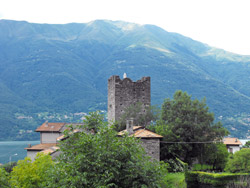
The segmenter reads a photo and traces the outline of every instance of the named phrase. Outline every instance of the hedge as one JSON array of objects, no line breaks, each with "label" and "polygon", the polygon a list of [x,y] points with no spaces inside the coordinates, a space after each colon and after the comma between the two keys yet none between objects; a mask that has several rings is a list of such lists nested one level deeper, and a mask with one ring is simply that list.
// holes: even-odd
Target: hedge
[{"label": "hedge", "polygon": [[186,171],[185,174],[185,179],[187,183],[187,188],[226,188],[227,184],[231,182],[239,180],[240,177],[250,177],[250,174],[244,173],[210,173],[198,171]]}]

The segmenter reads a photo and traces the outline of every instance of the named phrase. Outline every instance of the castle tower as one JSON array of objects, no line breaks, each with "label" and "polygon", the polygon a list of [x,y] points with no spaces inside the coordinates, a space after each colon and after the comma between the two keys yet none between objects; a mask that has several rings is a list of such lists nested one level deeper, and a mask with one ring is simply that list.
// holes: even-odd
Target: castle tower
[{"label": "castle tower", "polygon": [[128,107],[139,102],[142,103],[142,111],[141,113],[145,112],[145,108],[150,106],[151,102],[150,85],[150,77],[142,77],[142,79],[135,82],[125,76],[125,77],[122,81],[119,76],[115,75],[112,75],[108,80],[108,121],[111,122],[117,121]]}]

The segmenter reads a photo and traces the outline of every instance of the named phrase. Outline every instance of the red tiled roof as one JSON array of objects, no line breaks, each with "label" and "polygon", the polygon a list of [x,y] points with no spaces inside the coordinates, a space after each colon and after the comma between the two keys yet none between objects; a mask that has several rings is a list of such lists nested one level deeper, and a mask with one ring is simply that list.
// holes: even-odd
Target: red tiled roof
[{"label": "red tiled roof", "polygon": [[[163,136],[157,134],[147,129],[140,126],[134,126],[133,129],[134,133],[129,136],[134,136],[138,138],[163,138]],[[122,131],[121,131],[117,134],[120,136],[124,135],[127,131],[128,130],[124,130]]]},{"label": "red tiled roof", "polygon": [[35,145],[31,147],[23,148],[29,151],[41,151],[49,148],[52,147],[56,146],[56,143],[45,143],[41,144]]},{"label": "red tiled roof", "polygon": [[242,144],[238,138],[224,138],[223,143],[227,145],[242,145]]},{"label": "red tiled roof", "polygon": [[61,128],[66,124],[64,123],[50,123],[46,122],[44,123],[34,131],[38,132],[60,132]]}]

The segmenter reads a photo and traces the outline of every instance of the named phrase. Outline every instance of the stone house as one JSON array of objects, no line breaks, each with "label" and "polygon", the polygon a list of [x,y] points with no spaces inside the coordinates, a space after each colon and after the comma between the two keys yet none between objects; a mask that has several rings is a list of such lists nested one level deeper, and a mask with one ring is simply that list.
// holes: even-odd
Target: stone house
[{"label": "stone house", "polygon": [[[128,107],[138,102],[142,103],[143,107],[140,113],[141,114],[145,113],[145,108],[150,106],[151,100],[150,87],[150,77],[144,77],[140,80],[133,82],[131,79],[127,78],[125,73],[125,77],[121,80],[119,76],[111,76],[108,81],[108,121],[111,123],[119,118]],[[52,158],[57,156],[61,153],[56,151],[60,148],[57,147],[58,141],[65,139],[63,133],[69,124],[63,123],[50,123],[46,122],[36,129],[36,132],[40,132],[40,144],[32,146],[25,148],[27,151],[27,156],[33,160],[38,152],[46,153],[52,155]],[[129,119],[131,120],[127,120],[127,126],[126,130],[119,132],[118,137],[128,131],[130,135],[140,139],[142,145],[145,149],[146,153],[154,159],[160,160],[160,139],[163,137],[141,126],[133,126],[133,120]],[[72,124],[75,125],[80,125],[78,124]]]},{"label": "stone house", "polygon": [[237,138],[225,138],[224,137],[223,142],[226,146],[228,150],[228,152],[232,153],[236,153],[235,152],[240,150],[240,146],[242,145],[241,141]]},{"label": "stone house", "polygon": [[133,124],[133,120],[127,120],[126,129],[118,133],[118,136],[121,136],[127,133],[128,134],[137,138],[140,139],[140,142],[142,146],[145,150],[147,155],[158,161],[160,160],[160,140],[164,137],[149,130],[144,127],[140,126],[134,126]]}]

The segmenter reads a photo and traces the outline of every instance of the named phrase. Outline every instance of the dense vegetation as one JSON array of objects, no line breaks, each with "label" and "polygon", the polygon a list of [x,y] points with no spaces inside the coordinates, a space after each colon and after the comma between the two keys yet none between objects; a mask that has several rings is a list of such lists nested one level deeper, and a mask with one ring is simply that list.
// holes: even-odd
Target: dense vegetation
[{"label": "dense vegetation", "polygon": [[122,137],[118,137],[116,132],[112,127],[108,127],[106,122],[104,122],[102,117],[97,113],[93,113],[85,120],[85,126],[78,127],[85,131],[72,134],[72,130],[68,130],[65,134],[66,140],[62,141],[60,145],[60,151],[64,153],[58,157],[57,161],[53,162],[50,155],[39,154],[34,162],[27,158],[24,160],[20,160],[9,175],[5,172],[4,168],[0,168],[0,181],[5,184],[9,183],[11,187],[44,188],[42,187],[55,188],[61,187],[63,188],[94,187],[98,188],[111,187],[132,187],[137,188],[156,187],[163,187],[167,186],[167,180],[165,177],[167,174],[167,165],[156,161],[152,161],[149,157],[145,155],[145,151],[139,143],[139,140],[126,134]]},{"label": "dense vegetation", "polygon": [[[180,158],[185,162],[191,165],[193,161],[198,159],[200,163],[212,162],[217,163],[211,158],[217,158],[217,156],[207,155],[208,151],[214,151],[214,155],[220,151],[220,146],[215,143],[217,142],[221,142],[224,136],[228,135],[228,131],[224,128],[220,122],[214,123],[214,116],[209,110],[204,99],[200,101],[196,99],[192,100],[190,95],[185,92],[177,91],[174,95],[173,99],[166,99],[162,105],[160,118],[155,124],[150,127],[157,133],[164,136],[163,141],[161,145],[161,160],[168,160],[171,158],[175,159],[176,157]],[[222,161],[216,161],[222,164]]]},{"label": "dense vegetation", "polygon": [[[76,188],[85,187],[125,187],[144,188],[148,187],[171,188],[177,187],[180,188],[194,188],[200,185],[211,185],[215,187],[232,188],[236,182],[240,188],[249,186],[249,179],[237,179],[243,177],[249,178],[250,150],[245,148],[237,152],[228,159],[226,170],[233,172],[246,172],[249,174],[221,173],[213,173],[188,171],[188,165],[177,159],[183,166],[182,171],[185,171],[185,178],[183,173],[167,173],[171,166],[167,163],[150,160],[150,157],[146,156],[144,150],[139,143],[139,140],[126,134],[119,138],[113,126],[108,126],[103,117],[97,112],[95,112],[86,117],[85,124],[77,127],[84,131],[72,134],[73,126],[65,131],[65,139],[59,143],[61,155],[53,162],[51,156],[39,153],[33,162],[28,158],[18,161],[17,164],[11,163],[0,167],[0,187],[6,188],[13,187],[21,188],[24,187],[30,188],[49,187],[47,188],[68,187]],[[215,144],[217,150],[212,151],[210,146],[204,155],[209,155],[209,162],[217,161],[217,163],[224,164],[224,160],[229,156],[224,154],[225,146]],[[176,92],[176,95],[182,98],[190,100],[189,96],[185,93],[180,92]],[[194,99],[193,103],[200,105],[205,101],[200,102]],[[181,156],[183,153],[183,149],[175,153]],[[208,112],[201,114],[205,117],[210,115]],[[163,106],[172,101],[166,100]],[[196,123],[191,128],[198,127]],[[201,109],[206,110],[203,105]],[[164,107],[162,112],[166,113]],[[224,129],[219,126],[219,130]],[[167,153],[172,151],[163,151]],[[189,169],[192,166],[190,162]],[[200,156],[192,156],[198,158]],[[208,153],[213,151],[213,154]],[[209,169],[214,171],[214,168]],[[197,122],[199,118],[197,115]]]},{"label": "dense vegetation", "polygon": [[138,25],[130,23],[97,20],[86,24],[69,24],[61,25],[35,24],[24,22],[5,20],[0,20],[0,135],[0,140],[17,140],[38,138],[38,134],[31,133],[29,130],[33,130],[45,120],[54,121],[77,121],[82,117],[73,114],[97,110],[106,110],[107,92],[107,79],[112,75],[122,75],[125,71],[131,79],[136,80],[144,76],[150,76],[152,81],[151,87],[152,104],[161,104],[166,97],[171,97],[175,91],[180,89],[189,93],[195,98],[201,99],[206,96],[208,105],[215,114],[215,120],[220,119],[229,130],[233,136],[246,137],[249,124],[250,89],[249,78],[250,58],[246,56],[241,56],[216,49],[175,33],[170,33],[158,27],[151,25]]}]

